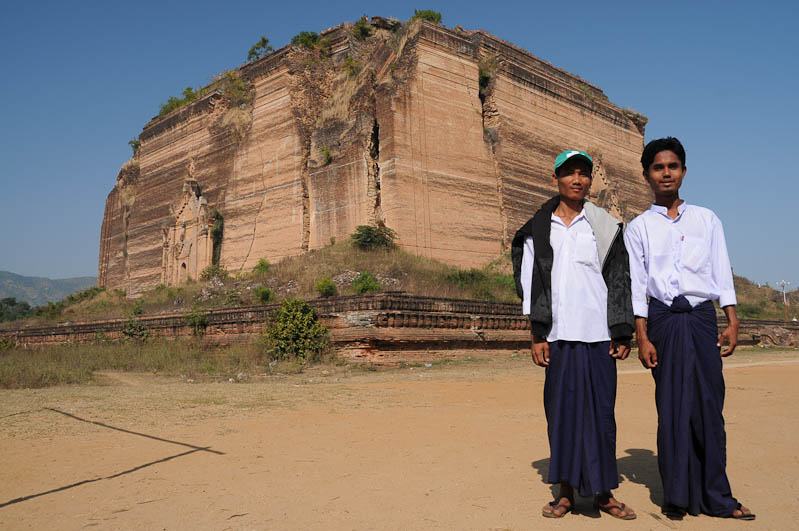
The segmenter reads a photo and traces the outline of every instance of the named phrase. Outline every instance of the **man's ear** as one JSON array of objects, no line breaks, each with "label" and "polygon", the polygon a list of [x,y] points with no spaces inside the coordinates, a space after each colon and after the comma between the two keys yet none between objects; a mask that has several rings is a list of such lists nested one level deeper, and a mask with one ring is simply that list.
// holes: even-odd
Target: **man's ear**
[{"label": "man's ear", "polygon": [[642,171],[642,175],[644,179],[648,184],[649,180],[648,169],[647,171],[646,169]]},{"label": "man's ear", "polygon": [[553,185],[557,188],[558,184],[558,178],[556,173],[553,173],[552,176],[552,181]]}]

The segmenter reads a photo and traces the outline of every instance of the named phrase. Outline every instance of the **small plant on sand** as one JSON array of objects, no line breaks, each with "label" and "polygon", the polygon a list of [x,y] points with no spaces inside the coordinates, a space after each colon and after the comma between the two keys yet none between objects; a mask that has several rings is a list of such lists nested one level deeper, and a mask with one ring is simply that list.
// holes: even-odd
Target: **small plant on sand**
[{"label": "small plant on sand", "polygon": [[268,355],[273,359],[280,360],[288,360],[297,359],[305,362],[318,360],[329,347],[329,336],[327,328],[319,322],[315,309],[302,300],[298,299],[285,299],[269,320],[268,327],[264,333],[264,337]]}]

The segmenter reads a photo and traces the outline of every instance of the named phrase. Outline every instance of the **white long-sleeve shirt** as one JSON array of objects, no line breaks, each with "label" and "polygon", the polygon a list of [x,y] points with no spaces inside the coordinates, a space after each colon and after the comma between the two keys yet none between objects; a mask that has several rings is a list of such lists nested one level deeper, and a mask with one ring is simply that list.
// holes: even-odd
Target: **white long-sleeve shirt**
[{"label": "white long-sleeve shirt", "polygon": [[733,283],[733,278],[721,221],[711,210],[683,202],[678,208],[678,217],[672,220],[668,215],[666,207],[655,205],[632,221],[625,232],[624,239],[629,255],[632,286],[632,301],[634,314],[639,317],[648,317],[648,306],[647,297],[653,297],[669,306],[678,295],[684,295],[691,305],[695,306],[707,300],[718,299],[721,307],[737,304]]},{"label": "white long-sleeve shirt", "polygon": [[[611,340],[607,320],[607,288],[602,275],[595,236],[584,210],[567,227],[556,214],[551,216],[550,244],[553,250],[554,259],[551,273],[552,327],[547,337],[548,342],[560,340],[595,342]],[[521,271],[521,282],[523,290],[523,314],[530,315],[533,268],[535,254],[532,237],[528,237],[524,243]]]}]

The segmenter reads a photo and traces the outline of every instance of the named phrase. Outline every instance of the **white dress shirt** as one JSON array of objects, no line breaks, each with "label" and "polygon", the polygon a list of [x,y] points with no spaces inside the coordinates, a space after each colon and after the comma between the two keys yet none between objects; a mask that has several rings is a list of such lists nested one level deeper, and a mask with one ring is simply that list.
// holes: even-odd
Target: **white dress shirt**
[{"label": "white dress shirt", "polygon": [[[610,334],[607,322],[607,288],[602,275],[594,233],[583,210],[567,227],[556,214],[551,216],[550,242],[554,256],[553,267],[551,273],[552,327],[546,341],[565,340],[587,342],[610,341]],[[521,282],[524,294],[523,303],[523,314],[530,315],[533,267],[535,254],[532,237],[528,237],[524,243],[521,273]]]},{"label": "white dress shirt", "polygon": [[675,220],[668,216],[666,207],[655,205],[632,221],[625,232],[624,238],[630,260],[633,312],[638,317],[648,317],[648,306],[647,297],[653,297],[669,306],[678,295],[684,295],[691,305],[695,306],[707,300],[718,299],[721,307],[737,304],[733,283],[733,278],[721,221],[711,210],[683,202],[678,208],[678,215]]}]

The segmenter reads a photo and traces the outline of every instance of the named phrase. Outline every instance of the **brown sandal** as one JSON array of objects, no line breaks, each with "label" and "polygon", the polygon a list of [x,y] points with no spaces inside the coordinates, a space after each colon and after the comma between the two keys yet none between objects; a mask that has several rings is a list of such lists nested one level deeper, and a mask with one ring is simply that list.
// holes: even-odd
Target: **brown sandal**
[{"label": "brown sandal", "polygon": [[[561,518],[570,512],[572,512],[574,507],[574,500],[564,496],[563,496],[545,505],[542,509],[542,516],[549,518]],[[570,505],[566,505],[560,501],[564,499],[570,503]],[[559,514],[556,511],[563,508],[563,512]]]},{"label": "brown sandal", "polygon": [[632,508],[628,508],[626,504],[616,501],[620,506],[609,501],[606,505],[600,505],[596,499],[594,503],[595,508],[616,518],[624,520],[632,520],[638,518]]}]

